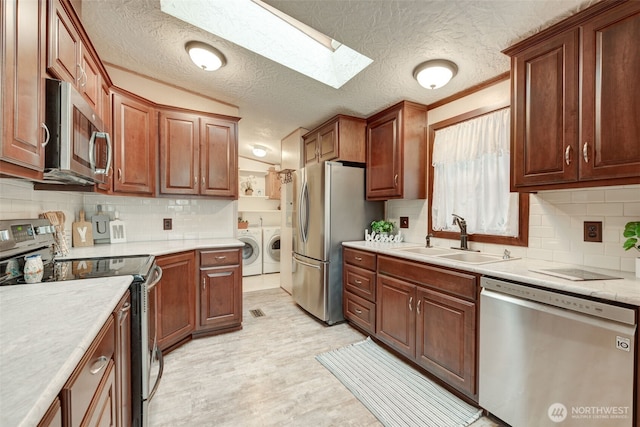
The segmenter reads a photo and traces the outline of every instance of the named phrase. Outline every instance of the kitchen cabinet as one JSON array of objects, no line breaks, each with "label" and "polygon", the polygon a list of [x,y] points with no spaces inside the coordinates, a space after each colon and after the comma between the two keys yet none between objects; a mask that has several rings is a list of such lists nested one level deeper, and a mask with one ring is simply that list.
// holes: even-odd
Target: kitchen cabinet
[{"label": "kitchen cabinet", "polygon": [[343,311],[345,319],[353,325],[357,327],[367,334],[376,334],[376,255],[371,253],[343,247]]},{"label": "kitchen cabinet", "polygon": [[112,135],[114,172],[113,183],[113,191],[117,193],[130,193],[142,195],[155,195],[155,189],[157,150],[158,141],[157,134],[157,114],[153,104],[144,99],[118,88],[112,88],[113,116],[113,131]]},{"label": "kitchen cabinet", "polygon": [[41,178],[44,165],[44,151],[43,144],[48,141],[48,132],[44,124],[44,73],[43,68],[45,48],[45,4],[39,1],[23,0],[3,0],[0,4],[0,10],[2,46],[2,62],[0,66],[0,103],[2,110],[0,117],[1,136],[0,147],[0,174],[36,179]]},{"label": "kitchen cabinet", "polygon": [[305,164],[321,162],[329,160],[336,160],[363,163],[365,162],[365,132],[364,134],[366,120],[354,117],[342,115],[338,115],[303,136],[303,143]]},{"label": "kitchen cabinet", "polygon": [[270,167],[268,171],[266,177],[266,184],[265,182],[266,190],[266,194],[268,199],[275,200],[280,200],[281,196],[281,190],[282,184],[279,173],[275,169],[274,167]]},{"label": "kitchen cabinet", "polygon": [[115,378],[114,366],[115,340],[114,321],[111,315],[79,363],[60,393],[63,424],[68,427],[104,425],[116,425],[116,416],[118,409],[116,403]]},{"label": "kitchen cabinet", "polygon": [[512,189],[520,191],[627,184],[640,182],[640,127],[637,123],[640,110],[637,77],[640,73],[640,53],[636,45],[640,35],[640,3],[631,1],[597,4],[546,30],[505,50],[512,62]]},{"label": "kitchen cabinet", "polygon": [[366,200],[383,200],[403,198],[410,199],[426,199],[426,150],[427,106],[407,101],[403,101],[368,118],[366,128],[366,166],[367,170],[366,185]]},{"label": "kitchen cabinet", "polygon": [[226,198],[237,198],[237,121],[240,119],[224,116],[197,114],[178,110],[163,108],[159,113],[160,143],[160,194],[180,194],[199,195]]},{"label": "kitchen cabinet", "polygon": [[196,335],[207,335],[241,329],[242,315],[242,263],[241,248],[223,248],[219,249],[203,250],[198,252],[200,281],[198,288],[198,322]]},{"label": "kitchen cabinet", "polygon": [[[48,32],[47,69],[53,76],[72,83],[93,109],[100,115],[100,93],[103,76],[98,65],[99,61],[89,48],[89,42],[73,9],[69,2],[60,0],[48,0]],[[100,117],[104,120],[104,116]]]},{"label": "kitchen cabinet", "polygon": [[[352,248],[343,248],[343,274],[344,294],[343,301],[345,317],[352,325],[374,337],[468,397],[477,401],[477,312],[479,276],[473,273],[373,253]],[[376,315],[369,314],[372,309]]]},{"label": "kitchen cabinet", "polygon": [[132,404],[131,401],[131,301],[130,292],[127,291],[114,310],[113,314],[115,325],[115,376],[116,398],[116,405],[118,409],[117,420],[117,425],[121,427],[127,427],[131,425]]},{"label": "kitchen cabinet", "polygon": [[157,324],[158,346],[165,354],[183,341],[190,339],[195,327],[195,255],[193,251],[179,253],[157,257],[156,262],[163,272],[161,281],[157,284],[157,303],[158,311],[157,316],[158,320]]}]

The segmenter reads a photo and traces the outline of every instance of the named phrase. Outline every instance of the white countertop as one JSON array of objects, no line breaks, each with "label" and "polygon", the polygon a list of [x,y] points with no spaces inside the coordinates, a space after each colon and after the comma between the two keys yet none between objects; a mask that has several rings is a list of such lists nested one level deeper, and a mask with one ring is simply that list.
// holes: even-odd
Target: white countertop
[{"label": "white countertop", "polygon": [[104,257],[112,257],[134,255],[151,255],[158,256],[192,250],[229,247],[242,247],[245,243],[233,238],[213,238],[211,239],[164,240],[162,241],[150,241],[132,242],[112,244],[101,244],[85,247],[75,247],[70,249],[70,254],[63,258],[81,258]]},{"label": "white countertop", "polygon": [[[473,264],[445,259],[434,256],[429,256],[398,250],[402,248],[421,247],[417,243],[383,243],[363,241],[355,242],[344,242],[343,246],[389,255],[472,272],[562,291],[640,306],[640,279],[636,278],[634,273],[595,268],[588,266],[580,266],[547,261],[523,258],[484,264]],[[543,268],[577,268],[611,276],[619,277],[622,279],[583,281],[575,281],[563,279],[529,271],[531,269],[540,269]]]},{"label": "white countertop", "polygon": [[128,288],[132,280],[132,276],[90,279],[16,286],[0,286],[0,426],[36,426],[45,413]]}]

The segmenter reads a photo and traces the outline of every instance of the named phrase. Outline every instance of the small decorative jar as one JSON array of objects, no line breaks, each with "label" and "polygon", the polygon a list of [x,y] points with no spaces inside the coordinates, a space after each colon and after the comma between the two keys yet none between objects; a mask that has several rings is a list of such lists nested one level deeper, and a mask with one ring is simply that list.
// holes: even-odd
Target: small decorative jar
[{"label": "small decorative jar", "polygon": [[24,271],[23,269],[24,278],[26,283],[36,283],[40,282],[43,277],[44,272],[44,268],[42,259],[40,255],[33,255],[25,257]]}]

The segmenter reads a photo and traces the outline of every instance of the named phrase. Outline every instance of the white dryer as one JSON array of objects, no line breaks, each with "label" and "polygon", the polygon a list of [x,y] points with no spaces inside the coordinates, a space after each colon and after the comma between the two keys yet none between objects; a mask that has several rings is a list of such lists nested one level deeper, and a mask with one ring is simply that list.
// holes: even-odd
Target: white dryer
[{"label": "white dryer", "polygon": [[280,227],[263,227],[263,272],[264,274],[280,272]]},{"label": "white dryer", "polygon": [[258,275],[262,274],[262,230],[258,227],[250,227],[246,229],[238,229],[238,240],[242,241],[244,245],[242,252],[243,264],[243,276]]}]

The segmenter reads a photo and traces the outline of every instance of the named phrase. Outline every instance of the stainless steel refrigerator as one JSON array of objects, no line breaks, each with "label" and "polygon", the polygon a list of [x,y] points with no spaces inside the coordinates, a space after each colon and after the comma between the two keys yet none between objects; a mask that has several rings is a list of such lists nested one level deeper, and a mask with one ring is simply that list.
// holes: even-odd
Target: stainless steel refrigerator
[{"label": "stainless steel refrigerator", "polygon": [[344,320],[342,305],[342,241],[364,240],[364,231],[374,219],[383,219],[384,202],[366,202],[365,197],[365,168],[349,166],[336,162],[324,162],[307,166],[294,173],[293,240],[293,272],[292,295],[296,303],[318,319],[331,325]]}]

